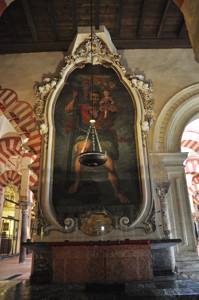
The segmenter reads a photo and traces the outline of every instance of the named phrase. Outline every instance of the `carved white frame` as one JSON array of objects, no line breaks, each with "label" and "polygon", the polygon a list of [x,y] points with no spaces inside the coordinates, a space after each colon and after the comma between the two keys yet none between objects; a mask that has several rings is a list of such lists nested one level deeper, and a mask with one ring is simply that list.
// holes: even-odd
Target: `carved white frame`
[{"label": "carved white frame", "polygon": [[[92,43],[97,48],[93,54],[93,65],[100,64],[107,67],[111,67],[117,74],[120,80],[129,92],[135,107],[135,137],[137,137],[137,153],[138,169],[140,173],[141,195],[141,207],[138,215],[136,219],[133,223],[129,223],[129,219],[126,215],[119,219],[117,225],[118,229],[127,231],[137,228],[143,228],[148,233],[154,231],[152,218],[153,220],[153,203],[152,199],[148,156],[149,156],[147,132],[153,121],[153,112],[152,89],[148,83],[144,82],[142,75],[126,75],[125,69],[120,62],[121,59],[119,55],[110,51],[110,47],[100,39],[97,35],[93,35],[93,39]],[[57,230],[67,234],[75,229],[75,220],[71,218],[66,219],[67,230],[59,224],[52,202],[52,185],[55,131],[54,128],[54,110],[57,99],[60,93],[63,88],[68,77],[76,68],[80,68],[91,61],[90,46],[91,48],[91,35],[73,50],[71,55],[66,57],[66,64],[62,70],[60,79],[45,79],[43,86],[40,86],[36,92],[39,99],[36,111],[40,126],[40,131],[43,135],[41,170],[42,169],[41,177],[40,200],[42,213],[46,223],[44,227],[44,234],[48,235],[51,230]]]}]

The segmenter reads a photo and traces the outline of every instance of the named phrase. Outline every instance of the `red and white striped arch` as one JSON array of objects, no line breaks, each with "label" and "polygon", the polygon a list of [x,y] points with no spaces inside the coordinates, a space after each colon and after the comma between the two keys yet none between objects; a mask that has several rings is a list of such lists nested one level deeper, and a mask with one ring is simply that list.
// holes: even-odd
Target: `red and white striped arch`
[{"label": "red and white striped arch", "polygon": [[181,146],[192,150],[192,151],[196,151],[194,152],[199,153],[199,142],[191,140],[184,140],[181,142]]},{"label": "red and white striped arch", "polygon": [[[195,204],[199,204],[199,158],[188,158],[185,163],[185,171],[186,175],[190,174],[193,175],[192,180],[192,185],[188,187],[188,190],[190,198],[193,199],[193,203]],[[194,192],[198,192],[198,194],[196,193]],[[195,193],[196,195],[196,196],[194,195]]]},{"label": "red and white striped arch", "polygon": [[[38,130],[36,123],[36,119],[33,112],[32,106],[28,102],[22,101],[18,101],[18,97],[15,91],[8,89],[2,89],[0,86],[0,110],[7,118],[15,128],[16,131],[20,134],[23,139],[28,138],[28,140],[23,146],[24,149],[28,150],[29,153],[36,156],[36,159],[30,164],[30,168],[36,176],[33,175],[31,180],[36,185],[38,181],[40,166],[41,139],[41,136]],[[6,139],[4,142],[2,138],[2,143],[0,149],[0,158],[1,162],[5,163],[9,155],[18,151],[22,154],[22,150],[15,149],[15,145],[13,140]],[[18,140],[15,140],[16,145]],[[37,176],[37,180],[35,180]],[[19,141],[18,144],[19,147]]]},{"label": "red and white striped arch", "polygon": [[198,174],[194,176],[193,176],[192,180],[192,184],[199,184],[199,174]]},{"label": "red and white striped arch", "polygon": [[8,137],[0,139],[0,161],[4,164],[6,164],[7,160],[12,156],[21,155],[23,155],[24,151],[22,148],[22,142],[20,137]]},{"label": "red and white striped arch", "polygon": [[199,131],[195,130],[194,131],[190,130],[185,130],[182,136],[181,147],[184,147],[196,152],[197,153],[199,153]]},{"label": "red and white striped arch", "polygon": [[3,188],[4,188],[12,181],[14,185],[18,186],[20,189],[21,181],[21,175],[19,175],[16,171],[12,170],[8,170],[10,171],[5,171],[4,173],[0,175],[0,190],[1,192]]},{"label": "red and white striped arch", "polygon": [[[192,199],[194,204],[199,204],[199,158],[196,157],[194,158],[191,157],[186,160],[185,165],[185,173],[193,175],[192,181],[192,185],[188,187],[188,190],[190,198]],[[181,147],[184,147],[189,149],[197,153],[196,155],[199,154],[199,131],[195,130],[194,131],[190,130],[184,130],[181,143]]]},{"label": "red and white striped arch", "polygon": [[189,196],[191,196],[193,200],[194,205],[195,204],[199,204],[199,184],[193,184],[189,187],[188,188]]},{"label": "red and white striped arch", "polygon": [[199,173],[199,158],[189,158],[186,160],[185,167],[185,173],[187,173],[191,174],[196,175]]}]

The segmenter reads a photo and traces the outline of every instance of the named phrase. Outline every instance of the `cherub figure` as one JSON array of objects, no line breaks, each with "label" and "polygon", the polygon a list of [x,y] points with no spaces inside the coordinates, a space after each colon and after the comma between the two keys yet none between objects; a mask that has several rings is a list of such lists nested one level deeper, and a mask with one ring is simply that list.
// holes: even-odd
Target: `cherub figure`
[{"label": "cherub figure", "polygon": [[108,110],[112,111],[112,105],[114,104],[114,100],[113,99],[110,95],[110,93],[108,89],[106,89],[103,91],[104,97],[100,100],[99,105],[100,105],[99,110],[102,112],[104,112],[104,118],[107,119],[108,111]]}]

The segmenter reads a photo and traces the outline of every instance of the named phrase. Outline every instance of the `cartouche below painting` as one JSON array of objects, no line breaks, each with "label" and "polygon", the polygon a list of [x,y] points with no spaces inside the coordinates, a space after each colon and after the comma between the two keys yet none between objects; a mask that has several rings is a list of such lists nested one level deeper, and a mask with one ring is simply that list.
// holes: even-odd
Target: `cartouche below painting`
[{"label": "cartouche below painting", "polygon": [[[54,113],[55,138],[54,159],[53,186],[52,196],[54,208],[58,216],[59,221],[63,224],[63,220],[68,216],[76,217],[84,213],[85,211],[97,209],[101,210],[106,209],[112,214],[118,216],[125,215],[129,215],[130,219],[135,218],[141,204],[140,199],[139,177],[138,172],[134,123],[135,123],[135,113],[132,99],[124,85],[120,81],[114,70],[110,68],[105,68],[100,65],[93,66],[93,86],[91,90],[91,65],[87,64],[83,69],[76,69],[71,73],[56,102]],[[85,145],[85,141],[89,125],[91,119],[95,119],[95,125],[102,151],[107,153],[107,160],[105,164],[97,167],[89,167],[81,165],[77,158],[84,146],[88,152],[91,144],[90,137]]]}]

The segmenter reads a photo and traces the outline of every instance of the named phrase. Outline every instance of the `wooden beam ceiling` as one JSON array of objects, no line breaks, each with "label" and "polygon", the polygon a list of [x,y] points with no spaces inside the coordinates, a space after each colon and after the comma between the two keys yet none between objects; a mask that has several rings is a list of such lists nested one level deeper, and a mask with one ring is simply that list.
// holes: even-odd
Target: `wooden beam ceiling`
[{"label": "wooden beam ceiling", "polygon": [[163,13],[159,27],[157,35],[158,40],[161,36],[162,32],[162,31],[164,27],[167,16],[167,14],[169,10],[170,4],[170,0],[167,0],[166,5],[164,9]]},{"label": "wooden beam ceiling", "polygon": [[30,6],[29,7],[29,2],[25,0],[21,0],[21,2],[26,18],[28,24],[30,29],[33,41],[37,42],[38,40],[38,36],[37,31],[33,18]]},{"label": "wooden beam ceiling", "polygon": [[54,41],[57,41],[58,40],[58,36],[56,28],[56,23],[54,11],[54,5],[52,1],[46,0],[45,1],[49,17],[49,19],[51,27],[53,38]]},{"label": "wooden beam ceiling", "polygon": [[[43,51],[66,51],[73,40],[79,26],[90,26],[90,0],[39,0],[15,0],[4,12],[0,19],[0,53],[13,53]],[[172,0],[92,0],[93,6],[93,25],[97,31],[100,25],[104,25],[110,34],[114,44],[119,49],[128,49],[183,48],[190,48],[191,46],[182,14]]]}]

